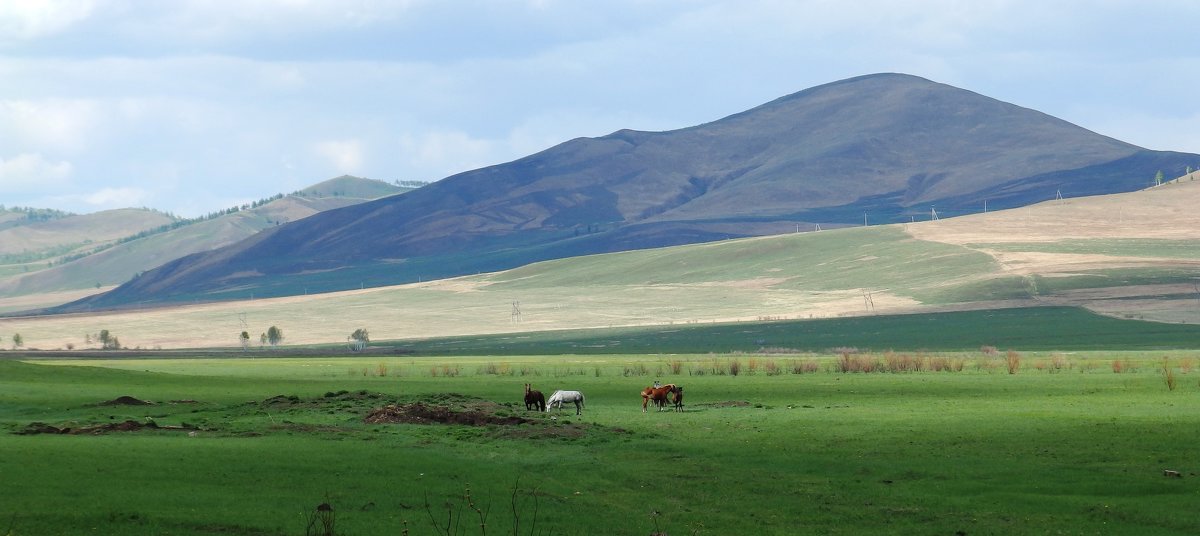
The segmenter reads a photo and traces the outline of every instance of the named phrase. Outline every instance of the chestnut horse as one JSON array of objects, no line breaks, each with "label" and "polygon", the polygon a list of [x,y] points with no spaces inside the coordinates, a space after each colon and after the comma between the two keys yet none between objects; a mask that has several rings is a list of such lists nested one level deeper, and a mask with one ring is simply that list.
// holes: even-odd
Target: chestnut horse
[{"label": "chestnut horse", "polygon": [[527,383],[525,386],[525,393],[524,398],[527,411],[528,410],[536,410],[540,412],[546,412],[546,405],[545,398],[542,392],[535,390],[531,390],[531,385]]},{"label": "chestnut horse", "polygon": [[683,412],[683,386],[677,386],[673,398],[673,402],[675,411],[679,412]]},{"label": "chestnut horse", "polygon": [[678,388],[673,384],[668,384],[657,388],[652,386],[644,388],[642,392],[643,404],[643,412],[646,412],[647,404],[652,401],[659,411],[663,410],[667,402],[667,395],[676,393]]}]

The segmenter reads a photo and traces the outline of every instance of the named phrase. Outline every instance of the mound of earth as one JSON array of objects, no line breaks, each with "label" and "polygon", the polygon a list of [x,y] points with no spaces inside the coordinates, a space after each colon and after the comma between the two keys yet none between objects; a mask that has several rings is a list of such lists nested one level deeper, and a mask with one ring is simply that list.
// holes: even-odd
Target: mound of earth
[{"label": "mound of earth", "polygon": [[410,424],[456,424],[473,426],[502,425],[514,426],[534,422],[518,416],[502,416],[482,411],[471,409],[456,411],[446,406],[425,404],[421,402],[407,404],[390,404],[373,410],[364,418],[364,422],[370,424],[395,424],[399,423]]},{"label": "mound of earth", "polygon": [[77,435],[99,435],[114,432],[133,432],[145,429],[180,430],[196,430],[196,427],[186,424],[178,426],[160,426],[152,421],[144,423],[131,420],[127,420],[122,422],[61,428],[39,422],[32,423],[14,433],[21,435],[52,434]]},{"label": "mound of earth", "polygon": [[153,405],[153,402],[144,401],[131,396],[122,396],[108,401],[102,402],[98,405],[102,406],[134,405]]}]

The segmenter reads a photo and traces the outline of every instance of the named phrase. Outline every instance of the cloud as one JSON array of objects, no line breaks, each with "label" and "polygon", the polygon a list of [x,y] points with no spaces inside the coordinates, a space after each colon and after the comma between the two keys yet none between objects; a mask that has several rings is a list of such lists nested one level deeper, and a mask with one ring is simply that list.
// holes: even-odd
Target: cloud
[{"label": "cloud", "polygon": [[327,160],[336,173],[342,173],[351,174],[360,173],[363,167],[364,159],[364,151],[362,141],[355,139],[333,140],[318,142],[313,145],[314,152]]},{"label": "cloud", "polygon": [[109,187],[82,196],[82,201],[87,204],[98,209],[120,208],[142,206],[151,197],[148,192],[140,188],[130,187],[119,187],[115,188]]},{"label": "cloud", "polygon": [[72,173],[73,167],[71,163],[66,161],[52,162],[39,153],[24,153],[8,159],[0,158],[0,193],[37,192],[65,184]]},{"label": "cloud", "polygon": [[101,109],[95,101],[87,99],[65,99],[51,98],[33,100],[21,99],[0,101],[0,132],[8,143],[37,150],[78,151],[86,148],[101,118]]},{"label": "cloud", "polygon": [[[96,3],[91,0],[14,0],[0,3],[0,36],[5,36],[9,39],[28,40],[62,32],[79,22],[88,18],[92,13]],[[4,42],[4,37],[0,37],[0,43]]]},{"label": "cloud", "polygon": [[465,132],[445,130],[416,134],[406,133],[399,140],[400,158],[424,177],[414,177],[420,180],[437,180],[453,174],[474,169],[496,163],[497,143],[489,140],[474,138]]}]

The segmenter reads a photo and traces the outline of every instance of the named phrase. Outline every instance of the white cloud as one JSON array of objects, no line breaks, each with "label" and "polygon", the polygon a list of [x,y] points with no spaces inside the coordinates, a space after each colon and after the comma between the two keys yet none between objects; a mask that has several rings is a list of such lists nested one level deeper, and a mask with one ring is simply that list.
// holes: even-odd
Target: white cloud
[{"label": "white cloud", "polygon": [[56,162],[48,160],[42,155],[38,153],[24,153],[8,159],[0,158],[0,192],[5,193],[46,191],[48,189],[64,184],[71,175],[73,170],[72,163],[65,161]]},{"label": "white cloud", "polygon": [[61,99],[52,98],[35,100],[0,100],[0,132],[5,140],[18,146],[39,150],[78,151],[86,148],[100,122],[101,112],[97,102],[86,99]]},{"label": "white cloud", "polygon": [[364,151],[362,141],[355,139],[333,140],[318,142],[312,145],[316,153],[327,160],[336,173],[342,173],[351,174],[360,173],[363,168],[364,158]]},{"label": "white cloud", "polygon": [[109,187],[84,195],[81,200],[89,205],[98,209],[105,209],[135,207],[144,205],[146,200],[151,197],[148,192],[140,188],[130,187],[123,187],[113,188]]},{"label": "white cloud", "polygon": [[418,134],[407,133],[399,139],[400,160],[425,175],[419,180],[437,180],[453,174],[474,169],[496,163],[496,143],[485,139],[476,139],[463,131],[440,130]]},{"label": "white cloud", "polygon": [[5,39],[32,39],[61,32],[90,16],[97,2],[90,0],[11,0],[0,3],[0,43]]}]

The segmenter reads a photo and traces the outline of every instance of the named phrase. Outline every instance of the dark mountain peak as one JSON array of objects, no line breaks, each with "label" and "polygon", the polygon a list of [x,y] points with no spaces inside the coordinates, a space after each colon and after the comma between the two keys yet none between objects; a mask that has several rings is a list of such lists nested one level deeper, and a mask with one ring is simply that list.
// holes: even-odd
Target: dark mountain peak
[{"label": "dark mountain peak", "polygon": [[412,192],[312,216],[237,245],[151,272],[97,301],[97,305],[177,296],[189,299],[235,297],[252,289],[259,296],[296,292],[300,288],[328,290],[502,269],[549,258],[792,231],[799,226],[860,224],[866,211],[874,222],[905,221],[934,204],[943,212],[979,210],[984,199],[997,208],[1045,200],[1057,190],[1074,195],[1126,191],[1142,187],[1157,169],[1180,172],[1200,157],[1144,150],[1035,111],[916,76],[882,72],[810,88],[709,123],[665,132],[619,130],[603,137],[574,139],[512,162],[461,173]]}]

